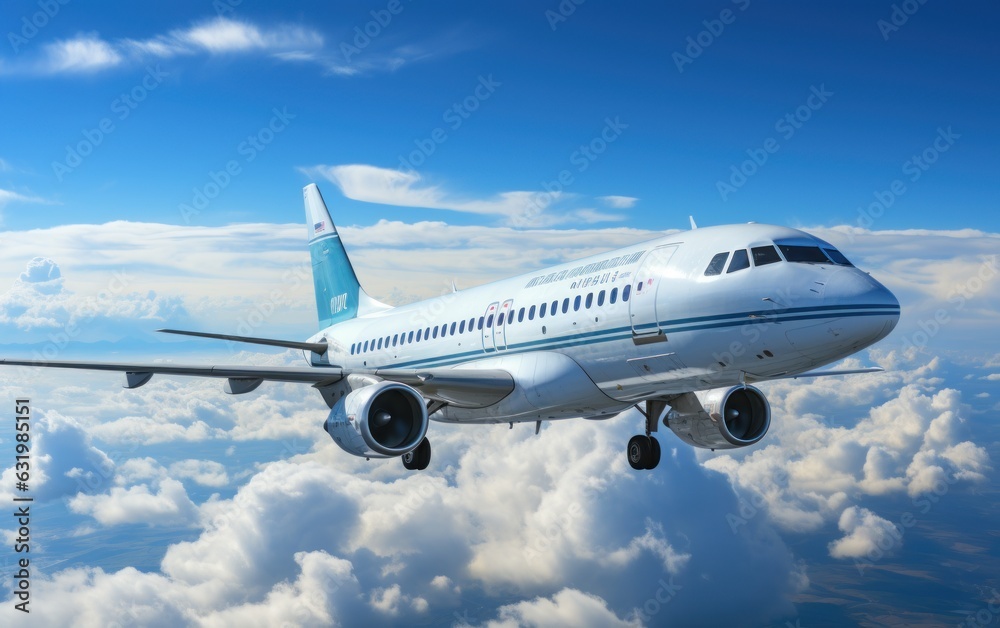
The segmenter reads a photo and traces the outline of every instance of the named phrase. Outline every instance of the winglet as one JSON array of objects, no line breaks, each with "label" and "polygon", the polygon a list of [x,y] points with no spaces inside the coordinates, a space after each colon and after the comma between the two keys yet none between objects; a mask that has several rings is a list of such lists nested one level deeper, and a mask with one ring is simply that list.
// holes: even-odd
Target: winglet
[{"label": "winglet", "polygon": [[695,220],[693,216],[689,215],[689,219],[691,228],[693,230],[697,229],[697,226]]}]

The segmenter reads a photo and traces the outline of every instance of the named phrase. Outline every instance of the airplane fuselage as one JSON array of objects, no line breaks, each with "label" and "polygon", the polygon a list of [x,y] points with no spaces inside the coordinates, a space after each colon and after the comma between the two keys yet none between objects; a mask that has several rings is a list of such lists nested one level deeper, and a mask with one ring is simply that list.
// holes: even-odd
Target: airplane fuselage
[{"label": "airplane fuselage", "polygon": [[430,417],[440,421],[499,422],[580,417],[607,418],[640,401],[655,397],[758,381],[804,372],[846,357],[886,336],[897,322],[900,308],[893,294],[866,273],[854,267],[830,245],[801,231],[768,225],[748,224],[704,228],[683,232],[549,268],[357,318],[328,327],[312,337],[310,342],[326,342],[330,349],[321,357],[306,351],[306,358],[313,366],[335,365],[351,369],[456,367],[506,370],[518,374],[518,391],[488,408],[445,407]]}]

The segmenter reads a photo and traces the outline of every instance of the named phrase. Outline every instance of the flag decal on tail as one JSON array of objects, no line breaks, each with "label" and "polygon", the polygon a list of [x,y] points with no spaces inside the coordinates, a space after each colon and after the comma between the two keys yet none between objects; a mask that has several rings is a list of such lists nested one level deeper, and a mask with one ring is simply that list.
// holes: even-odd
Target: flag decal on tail
[{"label": "flag decal on tail", "polygon": [[314,224],[314,232],[317,233],[323,232],[325,229],[325,221],[321,221]]}]

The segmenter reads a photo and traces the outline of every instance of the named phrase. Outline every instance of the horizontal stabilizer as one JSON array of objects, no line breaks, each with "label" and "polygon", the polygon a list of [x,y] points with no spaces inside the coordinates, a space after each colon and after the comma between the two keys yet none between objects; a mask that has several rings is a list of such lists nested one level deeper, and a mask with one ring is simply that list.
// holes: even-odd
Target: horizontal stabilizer
[{"label": "horizontal stabilizer", "polygon": [[165,329],[159,329],[158,332],[232,341],[312,351],[319,355],[325,354],[328,346],[324,343],[315,343],[241,336],[179,330]]}]

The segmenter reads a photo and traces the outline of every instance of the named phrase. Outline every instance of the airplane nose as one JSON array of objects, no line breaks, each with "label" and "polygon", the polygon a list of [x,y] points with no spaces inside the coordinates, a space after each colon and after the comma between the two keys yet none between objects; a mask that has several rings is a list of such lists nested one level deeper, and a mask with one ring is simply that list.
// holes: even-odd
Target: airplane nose
[{"label": "airplane nose", "polygon": [[899,301],[891,291],[864,271],[854,268],[844,268],[838,270],[826,281],[823,294],[825,301],[832,304],[852,307],[866,312],[866,318],[874,336],[869,342],[876,342],[887,336],[895,327],[899,320],[900,310]]}]

